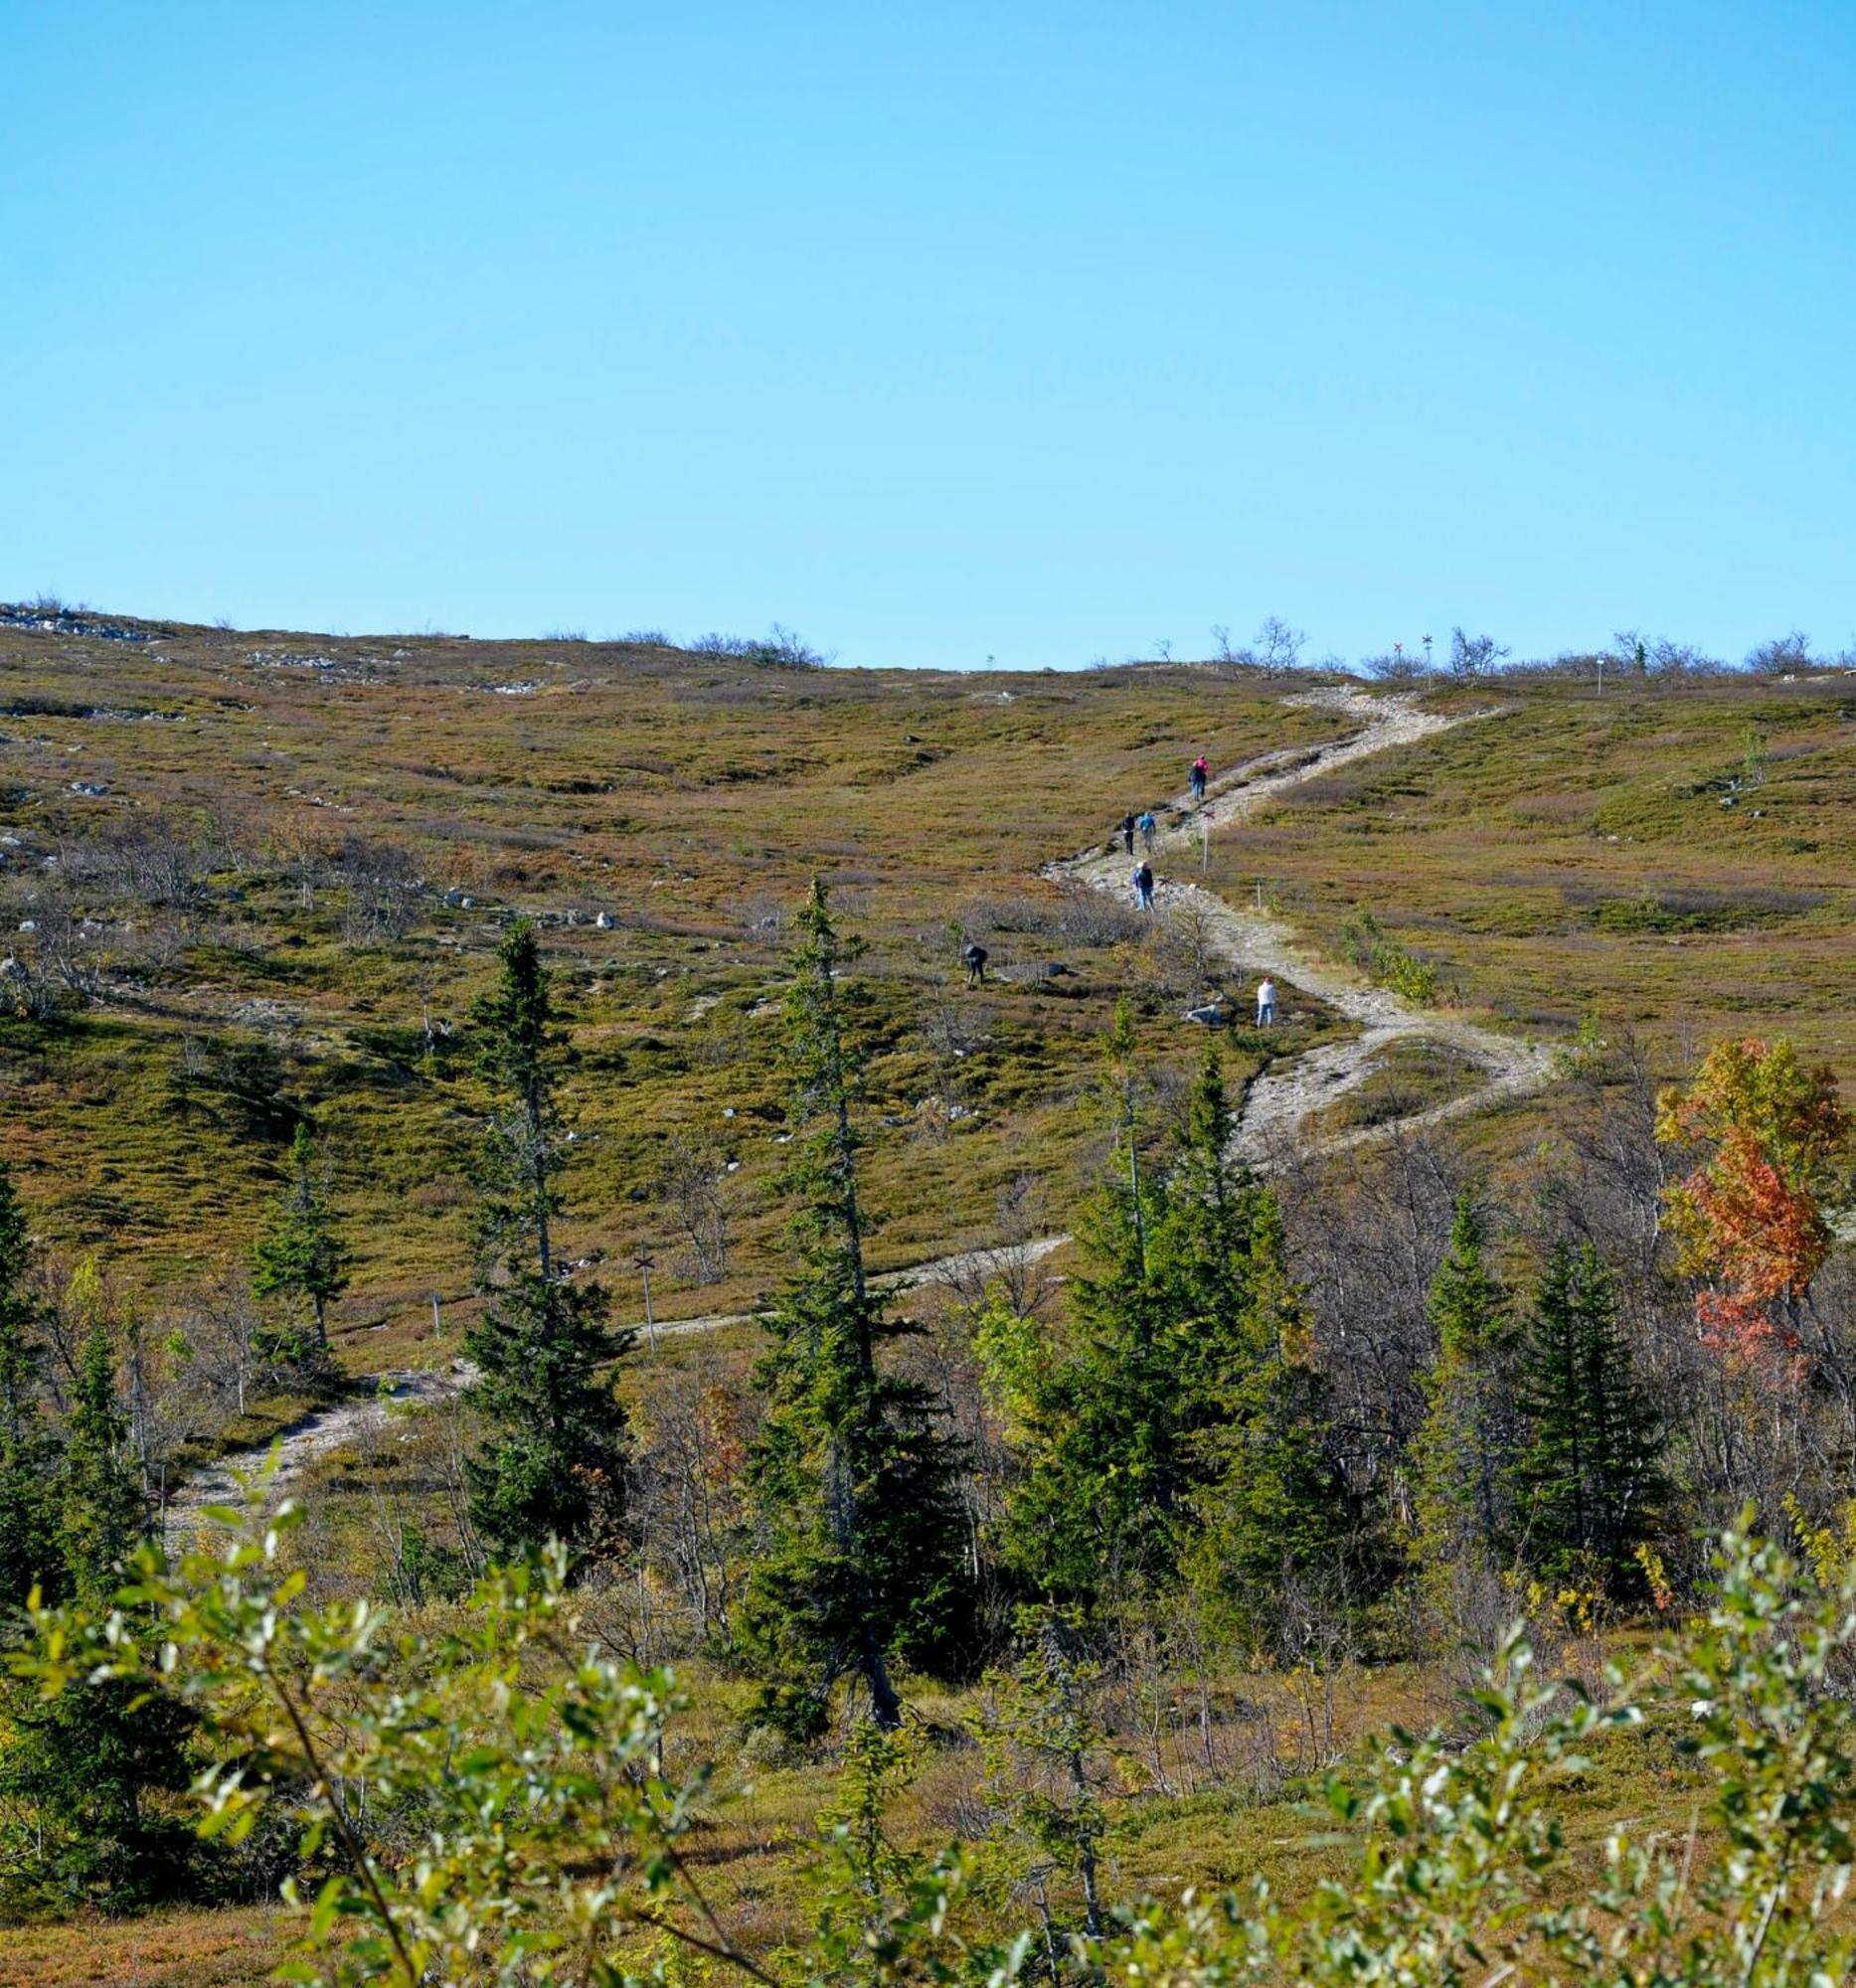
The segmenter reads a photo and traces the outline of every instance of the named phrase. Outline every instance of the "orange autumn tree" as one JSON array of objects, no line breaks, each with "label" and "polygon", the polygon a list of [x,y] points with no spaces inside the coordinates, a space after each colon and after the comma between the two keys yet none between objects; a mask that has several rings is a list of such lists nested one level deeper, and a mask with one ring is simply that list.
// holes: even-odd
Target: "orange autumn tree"
[{"label": "orange autumn tree", "polygon": [[1831,1247],[1832,1234],[1826,1211],[1842,1189],[1851,1131],[1829,1067],[1803,1068],[1790,1042],[1747,1039],[1715,1045],[1686,1093],[1668,1089],[1658,1099],[1656,1134],[1659,1142],[1701,1148],[1698,1165],[1664,1194],[1684,1272],[1709,1279],[1713,1287],[1697,1296],[1697,1316],[1709,1343],[1749,1353],[1771,1342],[1795,1347],[1794,1308]]}]

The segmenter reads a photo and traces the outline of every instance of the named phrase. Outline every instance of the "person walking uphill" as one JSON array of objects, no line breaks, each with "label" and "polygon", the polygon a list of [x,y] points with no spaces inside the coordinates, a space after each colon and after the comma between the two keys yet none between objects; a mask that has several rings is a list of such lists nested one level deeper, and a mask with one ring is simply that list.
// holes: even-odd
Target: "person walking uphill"
[{"label": "person walking uphill", "polygon": [[1257,990],[1257,1024],[1260,1028],[1272,1025],[1275,1019],[1275,991],[1272,978],[1265,976],[1260,983]]},{"label": "person walking uphill", "polygon": [[1132,873],[1131,881],[1138,907],[1144,911],[1151,913],[1154,908],[1154,876],[1149,864],[1143,860]]},{"label": "person walking uphill", "polygon": [[1136,822],[1136,816],[1130,811],[1124,814],[1120,824],[1120,831],[1124,845],[1124,852],[1131,855],[1133,851]]},{"label": "person walking uphill", "polygon": [[966,986],[970,988],[985,986],[985,967],[989,956],[986,948],[976,942],[969,942],[963,949],[961,957],[966,970]]},{"label": "person walking uphill", "polygon": [[1208,759],[1202,753],[1193,763],[1190,772],[1190,783],[1192,795],[1195,803],[1203,804],[1209,773]]},{"label": "person walking uphill", "polygon": [[1137,826],[1141,835],[1144,853],[1150,857],[1153,850],[1157,824],[1155,816],[1150,809],[1142,812],[1137,821]]}]

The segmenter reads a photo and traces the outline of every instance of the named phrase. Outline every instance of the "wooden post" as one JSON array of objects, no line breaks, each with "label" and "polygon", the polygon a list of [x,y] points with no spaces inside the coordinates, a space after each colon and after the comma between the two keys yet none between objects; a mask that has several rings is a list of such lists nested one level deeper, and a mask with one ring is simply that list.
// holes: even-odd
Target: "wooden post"
[{"label": "wooden post", "polygon": [[658,1339],[655,1329],[649,1282],[650,1271],[655,1267],[654,1257],[646,1252],[639,1252],[634,1257],[634,1265],[641,1272],[646,1328],[653,1354],[658,1350]]}]

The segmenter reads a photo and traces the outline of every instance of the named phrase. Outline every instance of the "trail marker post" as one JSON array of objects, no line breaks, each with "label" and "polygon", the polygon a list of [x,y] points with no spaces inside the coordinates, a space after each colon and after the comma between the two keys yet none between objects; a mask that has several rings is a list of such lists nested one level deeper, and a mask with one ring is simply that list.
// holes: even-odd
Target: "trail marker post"
[{"label": "trail marker post", "polygon": [[658,1350],[658,1339],[656,1334],[651,1300],[649,1279],[651,1270],[655,1267],[655,1258],[642,1250],[633,1256],[634,1266],[641,1272],[645,1321],[650,1344],[653,1354]]}]

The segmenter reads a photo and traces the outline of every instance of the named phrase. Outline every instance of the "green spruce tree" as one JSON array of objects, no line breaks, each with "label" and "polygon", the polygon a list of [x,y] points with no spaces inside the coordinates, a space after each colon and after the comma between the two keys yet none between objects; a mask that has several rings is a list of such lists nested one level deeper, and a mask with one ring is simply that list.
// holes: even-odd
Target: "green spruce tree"
[{"label": "green spruce tree", "polygon": [[1660,1468],[1661,1434],[1618,1329],[1615,1284],[1594,1246],[1561,1243],[1553,1251],[1521,1343],[1520,1403],[1525,1444],[1513,1472],[1516,1524],[1523,1554],[1548,1579],[1591,1581],[1615,1598],[1635,1595],[1643,1584],[1634,1550],[1655,1535],[1664,1488]]},{"label": "green spruce tree", "polygon": [[39,1392],[41,1307],[34,1301],[25,1283],[32,1259],[29,1232],[6,1165],[0,1162],[0,1637],[8,1613],[21,1607],[36,1580],[55,1595],[62,1571],[52,1487],[56,1448],[44,1420]]},{"label": "green spruce tree", "polygon": [[[19,1686],[8,1686],[0,1712],[0,1803],[15,1802],[32,1817],[34,1852],[22,1883],[41,1897],[117,1908],[175,1896],[184,1887],[192,1862],[192,1834],[183,1821],[150,1797],[184,1790],[191,1778],[186,1745],[196,1721],[170,1694],[113,1680],[77,1684],[49,1702]],[[63,1453],[53,1486],[60,1565],[46,1591],[59,1591],[94,1608],[106,1608],[124,1580],[124,1564],[147,1534],[147,1516],[125,1418],[117,1402],[112,1345],[104,1323],[89,1330],[81,1350]]]},{"label": "green spruce tree", "polygon": [[567,1543],[580,1559],[609,1556],[624,1520],[628,1449],[626,1417],[604,1370],[633,1346],[635,1335],[608,1327],[609,1296],[597,1283],[575,1285],[522,1266],[485,1294],[484,1309],[465,1334],[463,1349],[479,1370],[466,1398],[490,1432],[465,1463],[472,1525],[497,1555],[514,1557],[554,1536]]},{"label": "green spruce tree", "polygon": [[817,883],[798,920],[802,936],[785,1017],[794,1152],[784,1183],[795,1200],[794,1234],[802,1265],[767,1320],[771,1346],[756,1371],[766,1410],[750,1452],[747,1477],[759,1542],[737,1624],[740,1652],[761,1683],[761,1718],[796,1739],[814,1738],[825,1726],[835,1685],[855,1677],[878,1727],[894,1730],[902,1717],[892,1664],[946,1661],[970,1614],[965,1522],[955,1488],[957,1446],[935,1427],[933,1404],[924,1387],[882,1371],[877,1349],[900,1331],[865,1273],[866,1218],[859,1192],[861,1055],[853,1033],[862,990],[839,979],[860,948],[840,940]]},{"label": "green spruce tree", "polygon": [[1510,1478],[1518,1437],[1514,1367],[1516,1334],[1507,1291],[1488,1264],[1485,1223],[1473,1196],[1465,1192],[1456,1201],[1448,1248],[1432,1284],[1429,1313],[1437,1337],[1437,1354],[1426,1381],[1427,1414],[1413,1445],[1414,1521],[1410,1548],[1422,1586],[1436,1602],[1459,1572],[1494,1572],[1514,1537]]},{"label": "green spruce tree", "polygon": [[121,1581],[123,1566],[147,1531],[147,1514],[138,1472],[128,1441],[128,1424],[116,1398],[114,1349],[105,1323],[94,1322],[83,1342],[67,1429],[58,1490],[60,1542],[67,1576],[78,1598],[93,1602],[107,1598]]},{"label": "green spruce tree", "polygon": [[1037,1321],[1022,1321],[1015,1335],[991,1335],[982,1343],[995,1360],[988,1378],[1013,1432],[1018,1474],[1009,1491],[997,1543],[1007,1567],[1032,1590],[1068,1603],[1089,1606],[1104,1593],[1150,1590],[1178,1560],[1178,1528],[1195,1479],[1184,1439],[1190,1409],[1180,1372],[1190,1344],[1165,1281],[1149,1274],[1148,1241],[1166,1214],[1164,1176],[1144,1166],[1138,1056],[1130,1005],[1122,1000],[1103,1054],[1102,1095],[1114,1143],[1105,1173],[1078,1225],[1096,1270],[1071,1283],[1069,1320],[1061,1336]]},{"label": "green spruce tree", "polygon": [[491,989],[473,1007],[469,1021],[472,1068],[497,1099],[478,1157],[478,1183],[483,1191],[475,1229],[480,1260],[489,1266],[520,1249],[532,1251],[537,1271],[546,1280],[554,1271],[552,1224],[561,1207],[556,1181],[564,1162],[562,1119],[556,1090],[566,1045],[556,1021],[551,975],[543,961],[534,925],[524,917],[513,925],[499,946],[497,977]]},{"label": "green spruce tree", "polygon": [[328,1354],[327,1307],[348,1284],[347,1254],[336,1234],[332,1214],[316,1173],[313,1141],[307,1123],[298,1120],[288,1155],[288,1181],[267,1228],[253,1249],[253,1290],[260,1297],[280,1294],[308,1305],[313,1323],[315,1353],[321,1358]]},{"label": "green spruce tree", "polygon": [[1091,1605],[1109,1593],[1154,1595],[1175,1584],[1189,1565],[1248,1610],[1333,1533],[1338,1486],[1321,1459],[1318,1383],[1305,1364],[1306,1328],[1299,1297],[1283,1263],[1279,1215],[1272,1195],[1229,1159],[1233,1128],[1219,1053],[1209,1050],[1192,1097],[1185,1139],[1167,1172],[1140,1166],[1125,1018],[1118,1018],[1108,1063],[1118,1150],[1084,1227],[1101,1273],[1076,1280],[1065,1340],[1034,1352],[997,1334],[987,1344],[1010,1357],[1010,1412],[1020,1467],[1000,1537],[1004,1558],[1031,1585],[1059,1599]]},{"label": "green spruce tree", "polygon": [[600,1285],[569,1283],[554,1259],[551,1224],[560,1207],[556,1183],[564,1153],[556,1091],[564,1044],[556,1024],[551,983],[531,925],[522,920],[499,949],[497,983],[474,1010],[475,1068],[492,1087],[498,1103],[486,1136],[481,1176],[486,1194],[478,1226],[485,1304],[466,1334],[463,1349],[479,1370],[466,1399],[487,1426],[486,1438],[466,1463],[472,1524],[496,1553],[513,1556],[558,1536],[583,1559],[609,1551],[622,1524],[628,1447],[626,1417],[603,1371],[632,1346],[634,1335],[608,1327],[609,1298]]},{"label": "green spruce tree", "polygon": [[1249,1193],[1243,1283],[1217,1333],[1218,1365],[1202,1381],[1212,1408],[1193,1443],[1204,1486],[1193,1498],[1198,1535],[1188,1564],[1191,1575],[1211,1605],[1211,1615],[1249,1648],[1265,1644],[1283,1626],[1283,1604],[1293,1585],[1314,1581],[1337,1606],[1364,1600],[1375,1576],[1376,1544],[1368,1515],[1329,1455],[1326,1387],[1311,1363],[1312,1332],[1304,1294],[1288,1266],[1280,1208],[1272,1188],[1255,1183]]}]

